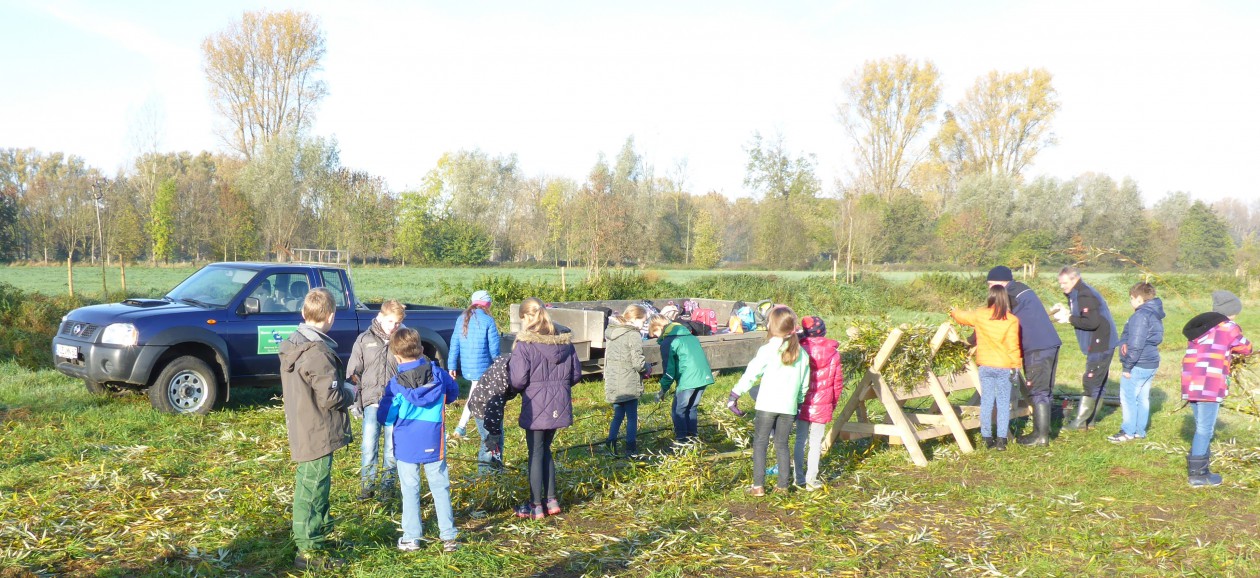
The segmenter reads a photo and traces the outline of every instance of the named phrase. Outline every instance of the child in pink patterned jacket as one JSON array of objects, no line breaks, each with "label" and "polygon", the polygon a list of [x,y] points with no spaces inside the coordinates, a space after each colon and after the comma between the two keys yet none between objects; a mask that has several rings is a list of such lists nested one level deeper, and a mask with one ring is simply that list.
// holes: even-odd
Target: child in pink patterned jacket
[{"label": "child in pink patterned jacket", "polygon": [[1193,487],[1220,485],[1222,477],[1210,471],[1210,457],[1209,447],[1214,431],[1220,403],[1228,394],[1231,355],[1250,355],[1253,346],[1242,333],[1241,329],[1233,320],[1241,312],[1242,302],[1234,293],[1222,290],[1212,292],[1213,311],[1193,317],[1182,330],[1189,341],[1183,362],[1182,379],[1182,397],[1192,406],[1196,424],[1195,432],[1187,459],[1189,484]]}]

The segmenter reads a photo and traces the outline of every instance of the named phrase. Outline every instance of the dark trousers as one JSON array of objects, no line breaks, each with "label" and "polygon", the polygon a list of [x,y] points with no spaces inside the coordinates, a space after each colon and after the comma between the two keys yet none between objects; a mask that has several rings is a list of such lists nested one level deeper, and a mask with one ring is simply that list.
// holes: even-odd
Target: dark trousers
[{"label": "dark trousers", "polygon": [[634,447],[636,445],[637,433],[637,423],[638,403],[637,399],[625,401],[612,404],[614,411],[608,438],[609,441],[615,441],[623,420],[625,420],[626,428],[626,435],[625,439],[628,446]]},{"label": "dark trousers", "polygon": [[556,493],[555,470],[552,453],[552,444],[557,430],[526,430],[526,438],[528,450],[529,472],[529,480],[531,495],[531,504],[543,504],[546,499],[556,499]]},{"label": "dark trousers", "polygon": [[759,487],[765,485],[767,453],[771,433],[774,433],[774,442],[778,469],[777,486],[781,488],[788,488],[791,480],[791,453],[789,449],[789,438],[795,419],[795,415],[756,411],[754,418],[753,461],[754,459],[753,485]]},{"label": "dark trousers", "polygon": [[1114,354],[1114,350],[1087,361],[1086,369],[1082,377],[1084,396],[1101,399],[1109,374],[1109,370]]},{"label": "dark trousers", "polygon": [[671,414],[676,441],[685,442],[698,437],[698,411],[700,399],[706,388],[702,387],[686,390],[677,390]]},{"label": "dark trousers", "polygon": [[1024,372],[1027,384],[1029,388],[1032,403],[1050,403],[1053,391],[1058,359],[1059,347],[1028,351],[1024,358]]}]

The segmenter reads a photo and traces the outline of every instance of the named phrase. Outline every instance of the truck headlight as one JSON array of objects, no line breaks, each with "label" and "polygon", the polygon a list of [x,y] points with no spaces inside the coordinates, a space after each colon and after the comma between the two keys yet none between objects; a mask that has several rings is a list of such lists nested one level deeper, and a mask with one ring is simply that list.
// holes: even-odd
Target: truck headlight
[{"label": "truck headlight", "polygon": [[138,333],[133,324],[125,323],[115,323],[106,327],[101,336],[101,343],[108,344],[126,346],[135,346],[138,340]]}]

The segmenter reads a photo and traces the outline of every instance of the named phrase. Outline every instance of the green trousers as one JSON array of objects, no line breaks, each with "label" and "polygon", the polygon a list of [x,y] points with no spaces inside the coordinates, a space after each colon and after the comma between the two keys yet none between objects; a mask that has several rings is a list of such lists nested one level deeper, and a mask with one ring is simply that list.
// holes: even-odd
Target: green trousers
[{"label": "green trousers", "polygon": [[333,457],[331,453],[321,458],[297,464],[292,510],[292,524],[293,538],[300,552],[320,549],[332,529],[329,502]]}]

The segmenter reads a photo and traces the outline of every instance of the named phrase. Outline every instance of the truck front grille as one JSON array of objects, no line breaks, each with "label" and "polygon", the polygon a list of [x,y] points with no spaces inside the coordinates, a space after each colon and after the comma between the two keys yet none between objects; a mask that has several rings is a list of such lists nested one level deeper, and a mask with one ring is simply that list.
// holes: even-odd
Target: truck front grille
[{"label": "truck front grille", "polygon": [[98,325],[82,322],[68,320],[62,323],[59,334],[63,335],[84,338],[89,338],[99,329]]}]

